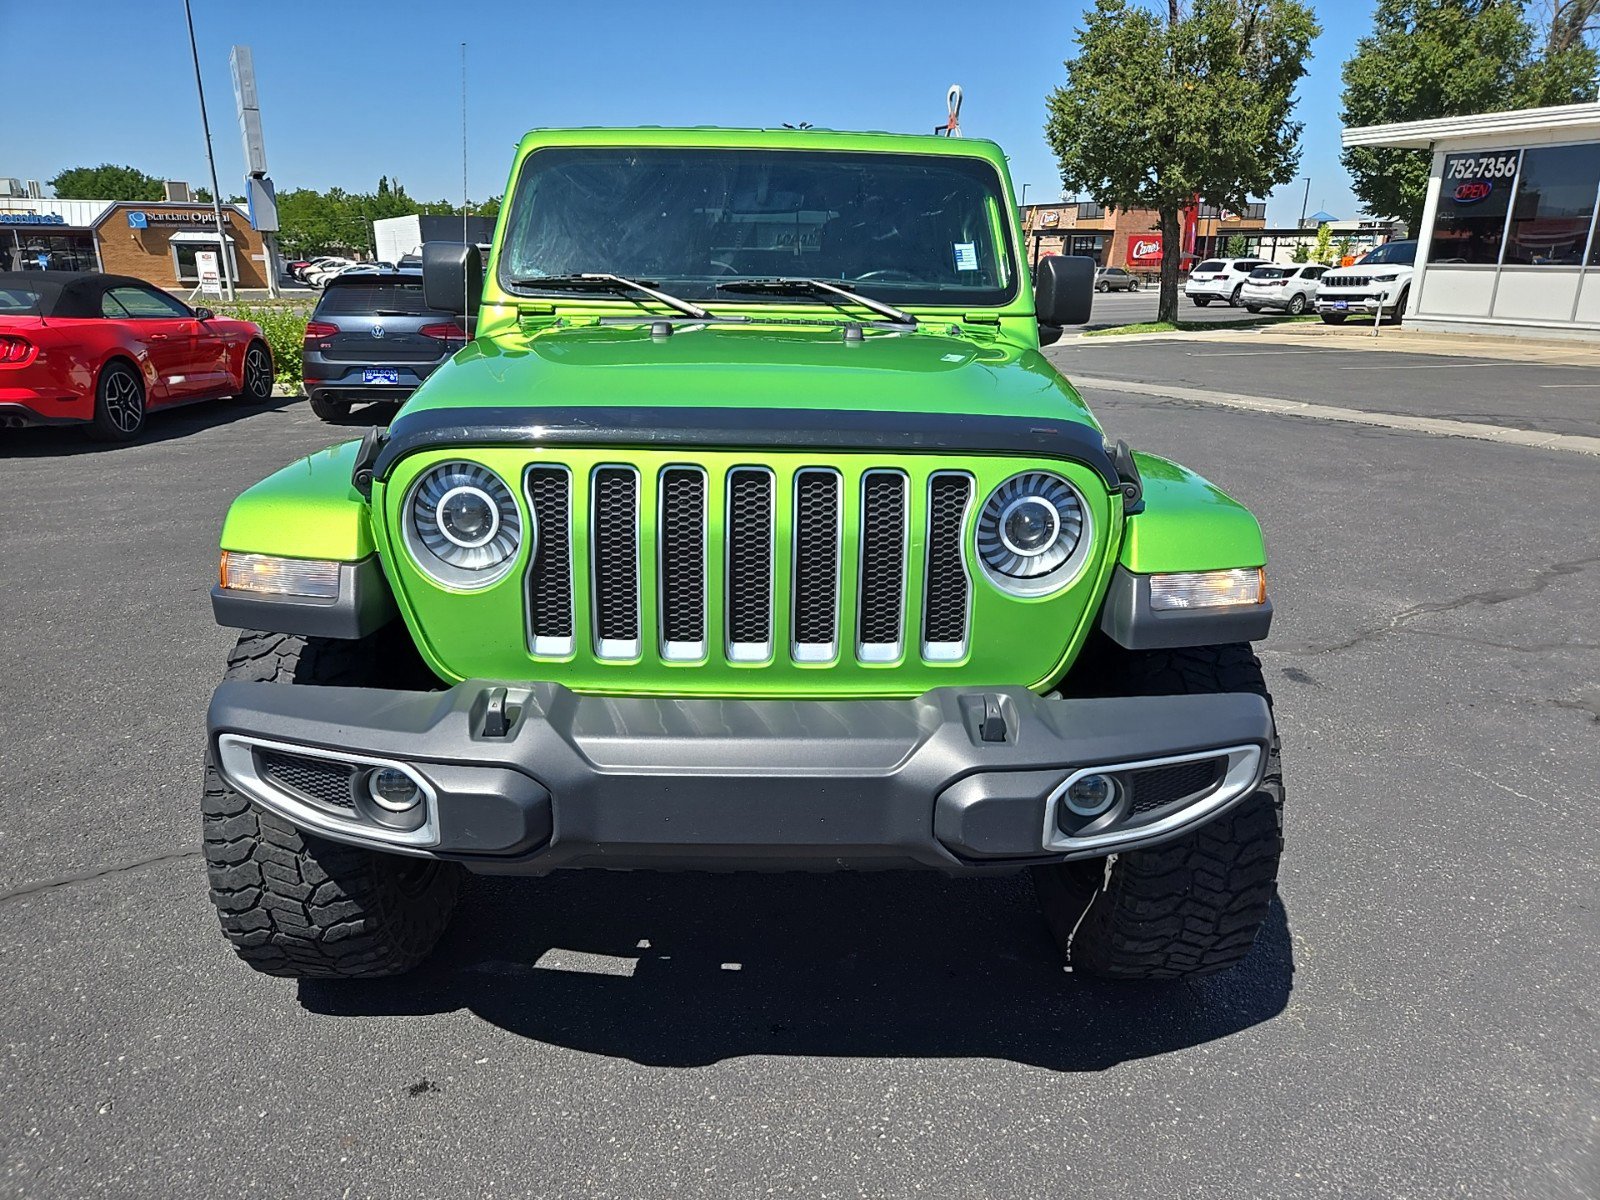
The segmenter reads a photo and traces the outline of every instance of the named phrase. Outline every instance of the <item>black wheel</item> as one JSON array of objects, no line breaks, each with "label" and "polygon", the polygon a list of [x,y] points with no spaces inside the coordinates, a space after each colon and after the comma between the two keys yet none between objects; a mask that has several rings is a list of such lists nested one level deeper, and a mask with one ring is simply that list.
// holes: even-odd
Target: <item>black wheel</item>
[{"label": "black wheel", "polygon": [[351,411],[352,406],[351,402],[327,398],[323,393],[313,392],[308,397],[310,407],[315,415],[325,422],[340,423],[347,419]]},{"label": "black wheel", "polygon": [[1344,323],[1347,319],[1348,314],[1342,313],[1322,313],[1320,315],[1323,322],[1330,325],[1339,325]]},{"label": "black wheel", "polygon": [[1193,299],[1196,306],[1201,307],[1205,307],[1209,305],[1211,297],[1195,297]]},{"label": "black wheel", "polygon": [[1287,307],[1287,311],[1289,315],[1296,316],[1303,314],[1306,310],[1307,306],[1306,296],[1302,293],[1296,293],[1291,299]]},{"label": "black wheel", "polygon": [[1254,314],[1259,314],[1262,310],[1262,306],[1258,305],[1246,305],[1245,307],[1247,312]]},{"label": "black wheel", "polygon": [[[214,767],[209,749],[204,765],[203,844],[212,898],[225,936],[242,959],[261,973],[300,978],[360,978],[393,975],[412,969],[428,955],[446,929],[458,897],[463,870],[458,864],[376,852],[308,834],[229,789]],[[378,636],[355,642],[246,631],[230,655],[225,678],[310,685],[367,686],[390,681],[384,673],[400,656]]]},{"label": "black wheel", "polygon": [[1228,302],[1231,307],[1239,307],[1241,303],[1242,284],[1238,284],[1234,289],[1229,298]]},{"label": "black wheel", "polygon": [[252,340],[245,351],[242,375],[242,389],[235,398],[248,403],[260,404],[271,399],[274,382],[274,367],[269,347],[261,340]]},{"label": "black wheel", "polygon": [[[1111,857],[1033,868],[1034,885],[1048,926],[1073,972],[1121,980],[1167,980],[1211,974],[1233,966],[1247,955],[1276,895],[1276,879],[1282,844],[1283,783],[1276,738],[1258,790],[1222,815],[1176,841]],[[1102,643],[1101,653],[1078,667],[1093,673],[1093,694],[1164,695],[1252,692],[1267,696],[1259,662],[1247,644],[1128,653]]]},{"label": "black wheel", "polygon": [[125,442],[137,437],[144,427],[146,416],[146,394],[142,378],[133,364],[124,360],[114,360],[103,368],[97,383],[94,415],[87,430],[90,437],[104,442]]},{"label": "black wheel", "polygon": [[1396,325],[1402,324],[1408,302],[1409,292],[1409,287],[1403,288],[1387,318],[1384,323]]}]

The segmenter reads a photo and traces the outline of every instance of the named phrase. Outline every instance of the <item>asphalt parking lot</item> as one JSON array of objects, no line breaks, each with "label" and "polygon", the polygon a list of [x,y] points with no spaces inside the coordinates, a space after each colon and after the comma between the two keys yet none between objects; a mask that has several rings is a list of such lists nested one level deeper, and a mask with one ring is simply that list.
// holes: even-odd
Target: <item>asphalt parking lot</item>
[{"label": "asphalt parking lot", "polygon": [[[1281,904],[1248,962],[1225,976],[1160,991],[1095,984],[1063,975],[1023,880],[951,881],[934,876],[664,876],[588,873],[525,881],[476,879],[436,961],[401,981],[339,986],[256,977],[222,946],[196,851],[203,712],[231,637],[209,619],[217,531],[231,496],[274,468],[342,437],[292,400],[259,411],[207,405],[155,420],[147,443],[97,450],[62,432],[32,431],[0,442],[0,556],[7,624],[0,646],[0,1194],[11,1196],[799,1196],[1584,1197],[1600,1185],[1594,968],[1599,835],[1592,811],[1600,771],[1599,460],[1582,455],[1084,389],[1111,436],[1184,460],[1252,507],[1267,529],[1277,624],[1262,654],[1282,728],[1289,799]],[[1600,389],[1534,389],[1560,375],[1431,361],[1381,380],[1314,353],[1212,359],[1188,343],[1064,344],[1052,352],[1071,372],[1362,403],[1592,426]],[[1500,405],[1464,400],[1459,388],[1499,388]]]}]

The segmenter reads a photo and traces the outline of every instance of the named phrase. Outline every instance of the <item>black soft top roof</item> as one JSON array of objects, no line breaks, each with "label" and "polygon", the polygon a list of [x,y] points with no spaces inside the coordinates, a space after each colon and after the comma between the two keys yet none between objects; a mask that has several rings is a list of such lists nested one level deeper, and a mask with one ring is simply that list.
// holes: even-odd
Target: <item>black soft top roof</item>
[{"label": "black soft top roof", "polygon": [[20,272],[0,272],[0,290],[31,292],[37,297],[40,316],[61,318],[93,318],[102,316],[101,300],[104,293],[113,288],[132,285],[149,288],[155,286],[137,278],[110,274],[55,271],[24,271]]}]

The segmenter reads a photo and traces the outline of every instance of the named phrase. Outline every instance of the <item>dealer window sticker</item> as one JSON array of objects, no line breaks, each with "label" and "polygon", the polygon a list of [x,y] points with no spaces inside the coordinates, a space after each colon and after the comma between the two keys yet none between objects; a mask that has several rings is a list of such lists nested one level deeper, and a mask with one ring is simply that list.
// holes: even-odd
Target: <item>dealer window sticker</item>
[{"label": "dealer window sticker", "polygon": [[955,263],[955,270],[960,271],[977,271],[979,267],[975,243],[953,243]]}]

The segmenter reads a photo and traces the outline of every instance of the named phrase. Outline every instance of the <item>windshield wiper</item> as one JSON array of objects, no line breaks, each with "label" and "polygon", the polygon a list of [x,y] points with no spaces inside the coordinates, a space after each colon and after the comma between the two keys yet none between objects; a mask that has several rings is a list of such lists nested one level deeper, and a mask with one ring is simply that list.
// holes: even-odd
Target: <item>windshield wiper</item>
[{"label": "windshield wiper", "polygon": [[616,292],[637,292],[648,296],[688,316],[704,320],[711,319],[713,314],[697,305],[657,289],[649,284],[608,273],[584,273],[524,278],[511,281],[514,287],[605,291]]},{"label": "windshield wiper", "polygon": [[916,317],[893,306],[836,284],[820,279],[800,277],[773,277],[729,280],[716,285],[718,291],[813,295],[842,298],[863,306],[898,323],[914,326],[918,323]]}]

